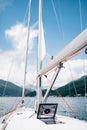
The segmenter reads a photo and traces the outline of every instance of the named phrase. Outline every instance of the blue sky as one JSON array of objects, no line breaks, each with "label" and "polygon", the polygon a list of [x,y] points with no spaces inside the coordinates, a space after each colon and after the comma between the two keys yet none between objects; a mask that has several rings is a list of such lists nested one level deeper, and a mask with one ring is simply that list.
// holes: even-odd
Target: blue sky
[{"label": "blue sky", "polygon": [[[57,14],[58,20],[59,20],[57,24],[56,18],[54,14],[52,3],[52,0],[43,0],[43,17],[46,39],[47,43],[51,45],[53,49],[53,45],[55,41],[55,45],[57,44],[58,46],[58,43],[60,47],[59,49],[63,47],[64,45],[70,41],[76,36],[80,33],[80,22],[79,5],[79,0],[53,0],[54,2],[55,7]],[[5,49],[9,48],[9,42],[7,45],[7,41],[5,41],[4,35],[4,31],[14,25],[18,22],[23,22],[26,11],[27,6],[28,2],[28,0],[0,0],[0,3],[2,3],[0,9],[1,10],[0,13],[0,35],[1,33],[0,38],[1,39],[0,46],[3,48],[1,49]],[[87,10],[87,0],[80,0],[81,4],[82,12],[82,29],[84,30],[87,26],[87,14],[86,16]],[[38,0],[34,0],[32,3],[32,14],[33,14],[31,18],[31,25],[35,23],[38,19],[38,15],[37,17],[38,12],[37,8],[38,4]],[[62,30],[64,34],[64,41],[60,39],[62,39]],[[54,53],[59,51],[57,50],[55,50],[53,54],[56,54]],[[53,40],[50,38],[48,37],[54,37]],[[50,52],[50,50],[52,49],[48,49],[49,54]],[[1,42],[4,42],[4,44],[2,43],[1,45]],[[58,28],[58,24],[60,25]],[[46,47],[49,48],[49,46]]]},{"label": "blue sky", "polygon": [[[51,55],[55,55],[68,43],[74,38],[81,32],[81,24],[82,26],[82,30],[86,29],[87,27],[87,0],[43,0],[43,17],[44,33],[45,37],[47,54]],[[26,13],[28,6],[28,0],[0,0],[0,54],[1,52],[0,57],[2,62],[0,66],[0,70],[4,70],[0,72],[0,78],[6,79],[7,75],[8,75],[11,63],[13,61],[12,59],[14,56],[14,65],[16,69],[14,73],[20,71],[21,72],[18,68],[17,65],[22,69],[22,74],[23,74],[23,68],[24,62],[19,63],[24,57],[24,48],[22,48],[26,45],[24,43],[26,38],[25,33],[26,35],[27,25],[25,24],[27,21],[27,13]],[[32,0],[32,4],[31,23],[32,34],[31,37],[31,43],[32,43],[30,48],[32,55],[36,49],[37,43],[36,44],[37,38],[37,31],[38,11],[38,0]],[[35,64],[32,68],[30,65],[30,77],[28,78],[32,79],[32,74],[35,70]],[[13,75],[8,79],[19,84],[19,81],[18,81],[14,80],[15,75],[14,77]],[[20,79],[20,74],[19,73],[18,78],[20,81],[21,79],[21,85],[23,81],[23,77]],[[29,57],[29,59],[33,64],[33,58]],[[81,14],[80,14],[80,10],[79,1],[81,5]],[[80,20],[80,15],[82,20],[81,22]]]}]

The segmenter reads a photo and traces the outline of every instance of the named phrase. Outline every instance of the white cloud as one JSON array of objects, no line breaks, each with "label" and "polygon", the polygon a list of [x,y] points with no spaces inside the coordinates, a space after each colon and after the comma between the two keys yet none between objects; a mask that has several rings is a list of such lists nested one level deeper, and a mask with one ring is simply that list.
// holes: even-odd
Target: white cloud
[{"label": "white cloud", "polygon": [[59,75],[58,78],[57,82],[56,83],[57,86],[61,86],[64,85],[69,82],[73,80],[75,80],[79,78],[85,74],[86,76],[87,74],[87,67],[86,69],[87,64],[87,60],[86,59],[82,60],[84,59],[77,59],[75,60],[71,60],[67,62],[64,64],[64,68],[61,69],[63,70],[61,70]]},{"label": "white cloud", "polygon": [[[13,45],[15,50],[19,52],[19,50],[22,54],[23,52],[26,48],[27,36],[28,38],[27,33],[28,35],[28,30],[27,26],[24,25],[20,23],[19,24],[15,24],[17,25],[11,27],[11,28],[6,30],[5,33],[6,37],[12,41]],[[30,30],[30,34],[29,47],[30,50],[33,48],[34,40],[35,37],[36,39],[38,31],[34,29],[31,28]]]},{"label": "white cloud", "polygon": [[[27,34],[27,26],[25,26],[20,23],[21,24],[16,24],[16,25],[11,27],[11,28],[6,30],[5,33],[6,38],[10,41],[13,47],[12,50],[6,51],[2,51],[1,49],[0,54],[0,62],[1,60],[0,67],[0,78],[3,79],[7,80],[8,77],[8,80],[13,82],[19,85],[23,85],[24,68],[25,64],[24,62],[25,60],[25,53]],[[35,40],[37,37],[37,35],[38,31],[34,28],[31,27],[30,32],[31,32],[29,46],[29,52],[31,51],[34,46]],[[34,69],[33,70],[31,69],[30,73],[28,77],[29,81],[32,81],[33,75],[31,75],[35,73]],[[30,71],[31,65],[28,68]],[[34,67],[33,66],[32,64],[32,67],[33,68],[36,68]]]},{"label": "white cloud", "polygon": [[[22,23],[17,23],[16,25],[11,27],[11,28],[6,30],[5,33],[6,38],[10,41],[13,47],[12,50],[6,51],[4,51],[0,50],[0,79],[3,79],[8,80],[19,85],[23,85],[24,73],[24,59],[25,51],[27,30],[27,26],[20,24]],[[72,80],[76,79],[84,75],[84,68],[87,75],[87,67],[86,69],[87,64],[87,60],[77,59],[79,60],[71,60],[63,65],[66,68],[62,68],[62,69],[59,74],[59,75],[55,84],[56,86],[60,86],[65,84],[71,81]],[[27,69],[27,78],[26,80],[27,84],[32,83],[34,79],[34,75],[36,74],[36,69],[37,65],[32,65],[30,64]],[[29,45],[30,51],[31,51],[34,46],[37,36],[38,32],[34,27],[33,25],[31,28],[31,32]],[[48,84],[47,79],[44,78],[44,82],[46,86]],[[51,73],[48,77],[49,80],[51,80],[52,75]],[[31,59],[28,60],[34,59],[33,58],[31,55]]]},{"label": "white cloud", "polygon": [[[64,64],[64,68],[62,68],[60,72],[54,85],[54,86],[58,87],[62,87],[61,86],[66,84],[71,81],[79,78],[85,74],[86,76],[87,74],[87,66],[86,68],[87,64],[87,60],[86,59],[82,60],[84,59],[77,59],[75,60],[71,60],[65,63]],[[48,73],[50,74],[46,77],[50,80],[48,80],[45,78],[43,79],[46,79],[42,82],[45,83],[46,86],[48,82],[49,84],[49,81],[51,81],[54,71],[50,72],[52,73]]]}]

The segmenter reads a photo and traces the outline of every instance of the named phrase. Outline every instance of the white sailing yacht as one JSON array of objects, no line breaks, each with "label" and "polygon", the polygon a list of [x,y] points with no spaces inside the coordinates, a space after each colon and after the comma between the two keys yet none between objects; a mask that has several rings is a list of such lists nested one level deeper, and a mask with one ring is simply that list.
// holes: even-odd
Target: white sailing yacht
[{"label": "white sailing yacht", "polygon": [[[76,129],[83,130],[83,129],[86,130],[87,128],[87,122],[77,119],[66,116],[57,115],[56,113],[58,105],[59,104],[53,103],[46,103],[46,102],[49,92],[53,85],[60,71],[63,66],[63,63],[79,53],[80,53],[81,50],[87,46],[87,29],[85,30],[80,34],[72,41],[55,57],[54,58],[46,67],[42,69],[42,65],[41,48],[41,44],[43,47],[41,40],[43,39],[41,39],[43,31],[42,28],[42,0],[39,0],[39,32],[38,55],[38,76],[37,90],[36,103],[36,107],[35,109],[25,108],[26,107],[16,109],[11,112],[4,117],[2,117],[2,121],[0,125],[0,130],[29,130],[29,129],[33,130],[37,130],[39,129],[44,130],[49,130],[53,129],[58,130],[78,130]],[[41,92],[41,76],[46,74],[48,72],[54,68],[56,68],[55,71],[55,73],[45,94],[43,98],[42,99]],[[23,90],[23,95],[22,100],[24,96],[24,88]],[[26,66],[25,68],[25,74],[26,72]],[[30,23],[30,19],[29,17],[29,21]],[[31,2],[31,0],[30,0],[30,4]],[[28,33],[30,33],[29,31]],[[29,41],[29,38],[28,39]]]}]

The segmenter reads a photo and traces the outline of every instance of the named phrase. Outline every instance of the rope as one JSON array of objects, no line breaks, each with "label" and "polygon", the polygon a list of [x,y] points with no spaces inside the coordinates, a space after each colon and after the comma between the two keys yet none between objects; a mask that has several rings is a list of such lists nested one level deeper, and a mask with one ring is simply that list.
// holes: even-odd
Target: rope
[{"label": "rope", "polygon": [[[81,31],[82,33],[82,27],[83,29],[82,24],[83,24],[82,21],[82,11],[81,0],[79,0],[79,8],[80,20],[80,25]],[[85,64],[83,60],[83,62],[84,74],[84,81],[85,91],[85,95],[86,93],[86,84],[85,71]]]},{"label": "rope", "polygon": [[57,69],[54,70],[53,68],[50,72],[43,76],[50,82],[51,82],[48,77],[49,74],[53,72],[54,74],[56,70]]},{"label": "rope", "polygon": [[72,79],[73,86],[75,91],[75,95],[77,96],[77,92],[76,88],[73,77],[72,73],[69,62],[68,63],[68,64],[70,72]]},{"label": "rope", "polygon": [[[19,101],[16,105],[14,109],[9,113],[10,114],[6,116],[5,121],[5,122],[8,121],[8,120],[12,114],[16,111],[18,107],[21,103],[24,98],[27,94],[28,92],[23,96],[21,97]],[[35,80],[36,82],[38,77],[37,76],[33,82],[34,84],[35,82]],[[32,86],[32,85],[31,84],[31,86]]]},{"label": "rope", "polygon": [[77,116],[77,114],[76,113],[68,103],[63,97],[59,91],[56,91],[57,93],[62,99],[68,107],[70,111],[74,113],[75,115],[76,118]]},{"label": "rope", "polygon": [[19,105],[24,98],[23,96],[16,105],[14,109],[8,114],[10,115],[7,115],[5,119],[5,124],[7,122],[10,117],[17,109]]},{"label": "rope", "polygon": [[84,77],[84,81],[85,93],[84,91],[85,95],[86,97],[86,79],[85,75],[86,77],[85,70],[86,66],[85,65],[85,59],[84,57],[83,64],[83,69]]},{"label": "rope", "polygon": [[[58,91],[56,91],[59,96],[62,97],[63,100],[68,107],[70,111],[74,113],[76,118],[77,116],[75,112],[68,103]],[[45,76],[48,81],[51,82],[46,76]],[[56,69],[55,70],[56,72]],[[51,80],[52,80],[52,79],[51,78]]]}]

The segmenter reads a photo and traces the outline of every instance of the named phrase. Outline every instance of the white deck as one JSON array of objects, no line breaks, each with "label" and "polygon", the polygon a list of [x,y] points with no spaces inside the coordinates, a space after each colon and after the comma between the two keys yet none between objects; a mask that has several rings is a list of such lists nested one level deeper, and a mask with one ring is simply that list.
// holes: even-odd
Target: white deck
[{"label": "white deck", "polygon": [[58,123],[54,124],[47,124],[42,121],[38,119],[37,118],[36,114],[34,114],[34,110],[28,109],[22,109],[18,111],[11,115],[11,117],[10,117],[7,125],[5,129],[3,129],[4,124],[0,124],[0,130],[40,130],[38,129],[43,130],[87,130],[87,123],[86,121],[82,121],[77,119],[74,119],[69,117],[57,115],[56,118],[56,122]]}]

